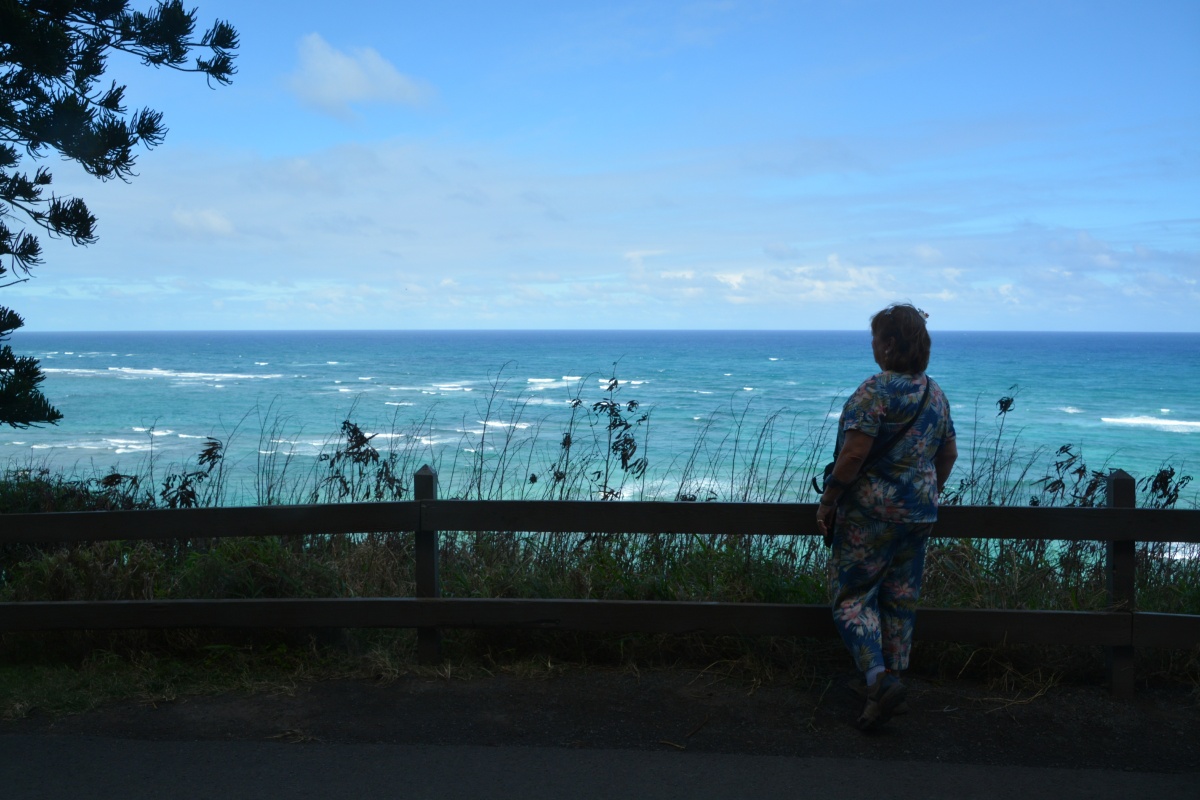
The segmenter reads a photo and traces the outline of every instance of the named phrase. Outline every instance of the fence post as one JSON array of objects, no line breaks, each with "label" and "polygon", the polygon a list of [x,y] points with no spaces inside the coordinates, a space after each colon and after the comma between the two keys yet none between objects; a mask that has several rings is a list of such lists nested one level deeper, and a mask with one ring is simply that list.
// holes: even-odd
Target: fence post
[{"label": "fence post", "polygon": [[[415,572],[416,594],[418,598],[440,598],[439,557],[439,533],[435,530],[425,530],[423,515],[419,527],[415,534]],[[424,664],[437,664],[442,660],[441,645],[441,631],[437,628],[418,628],[418,662]],[[418,501],[437,500],[437,474],[429,465],[424,465],[414,474],[414,499]]]},{"label": "fence post", "polygon": [[[1111,540],[1106,543],[1106,572],[1109,609],[1133,613],[1136,609],[1135,566],[1135,540]],[[1114,695],[1122,697],[1132,696],[1135,687],[1134,650],[1131,645],[1106,647],[1106,659],[1111,690]],[[1136,484],[1134,478],[1124,471],[1118,469],[1111,471],[1107,478],[1107,507],[1112,508],[1133,508],[1136,504]]]}]

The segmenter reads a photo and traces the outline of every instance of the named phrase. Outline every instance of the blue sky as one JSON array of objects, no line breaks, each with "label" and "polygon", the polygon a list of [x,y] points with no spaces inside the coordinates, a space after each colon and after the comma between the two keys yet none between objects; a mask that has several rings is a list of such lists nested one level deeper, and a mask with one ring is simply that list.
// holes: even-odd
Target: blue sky
[{"label": "blue sky", "polygon": [[3,290],[0,300],[24,314],[28,330],[456,328],[577,328],[854,329],[890,300],[914,301],[943,329],[1200,331],[1200,2],[829,2],[346,2],[196,0],[202,21],[229,19],[243,40],[234,85],[211,91],[197,76],[153,70],[114,56],[111,75],[128,86],[129,103],[163,110],[170,132],[164,146],[142,153],[134,182],[100,184],[49,158],[58,191],[83,196],[100,219],[100,243],[84,249],[46,240],[46,262],[33,281]]}]

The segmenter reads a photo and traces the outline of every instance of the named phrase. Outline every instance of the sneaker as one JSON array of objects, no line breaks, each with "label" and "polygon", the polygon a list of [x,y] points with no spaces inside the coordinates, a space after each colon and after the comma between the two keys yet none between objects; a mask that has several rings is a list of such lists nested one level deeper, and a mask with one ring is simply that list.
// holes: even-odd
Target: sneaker
[{"label": "sneaker", "polygon": [[[867,686],[860,675],[847,681],[846,687],[864,701],[867,699]],[[910,713],[911,707],[906,699],[900,701],[892,711],[892,717],[898,717]]]},{"label": "sneaker", "polygon": [[883,673],[866,692],[866,703],[862,712],[856,721],[856,726],[863,731],[871,730],[890,719],[906,700],[907,688],[893,673]]}]

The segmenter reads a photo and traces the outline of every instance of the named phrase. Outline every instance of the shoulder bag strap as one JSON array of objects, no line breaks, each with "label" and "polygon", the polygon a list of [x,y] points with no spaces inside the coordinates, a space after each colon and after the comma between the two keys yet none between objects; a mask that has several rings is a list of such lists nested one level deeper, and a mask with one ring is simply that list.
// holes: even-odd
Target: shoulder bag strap
[{"label": "shoulder bag strap", "polygon": [[863,465],[859,472],[858,478],[866,473],[880,459],[889,453],[902,439],[924,412],[928,404],[930,392],[931,380],[927,375],[927,381],[920,405],[911,419],[896,433],[887,440],[879,449],[874,456],[869,458]]},{"label": "shoulder bag strap", "polygon": [[[880,458],[889,453],[910,429],[925,411],[929,398],[931,382],[927,375],[927,382],[919,408],[911,419],[907,421],[901,429],[887,440],[876,452],[865,461],[858,474],[847,486],[851,485],[864,475]],[[815,492],[822,493],[825,488],[818,483],[816,475],[812,479],[812,486]],[[826,468],[826,476],[839,454],[839,448],[835,447],[834,460]]]}]

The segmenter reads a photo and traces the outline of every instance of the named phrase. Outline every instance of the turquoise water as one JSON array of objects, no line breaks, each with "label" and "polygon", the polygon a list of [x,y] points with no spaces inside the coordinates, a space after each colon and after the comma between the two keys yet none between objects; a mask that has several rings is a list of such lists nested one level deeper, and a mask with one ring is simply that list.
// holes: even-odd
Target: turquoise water
[{"label": "turquoise water", "polygon": [[[348,417],[379,437],[377,446],[416,434],[429,460],[440,460],[440,469],[479,448],[480,431],[520,431],[521,436],[539,435],[551,450],[561,436],[575,396],[590,409],[614,373],[620,381],[619,401],[636,400],[651,415],[650,476],[665,474],[687,458],[701,430],[715,444],[741,421],[744,431],[754,431],[771,415],[782,411],[775,445],[803,450],[807,435],[829,424],[846,395],[874,369],[867,332],[549,332],[533,332],[313,332],[17,333],[11,341],[17,352],[39,358],[46,373],[45,393],[65,416],[58,426],[0,432],[0,464],[43,464],[89,473],[133,469],[151,454],[162,465],[194,458],[208,435],[227,441],[244,487],[260,452],[285,450],[299,459],[315,459]],[[930,371],[950,397],[962,450],[995,434],[998,397],[1015,396],[1015,407],[1003,421],[1028,449],[1073,444],[1093,467],[1121,467],[1140,477],[1166,463],[1186,469],[1200,462],[1200,334],[935,332]],[[715,458],[734,459],[727,446]],[[275,422],[275,434],[259,436]]]}]

